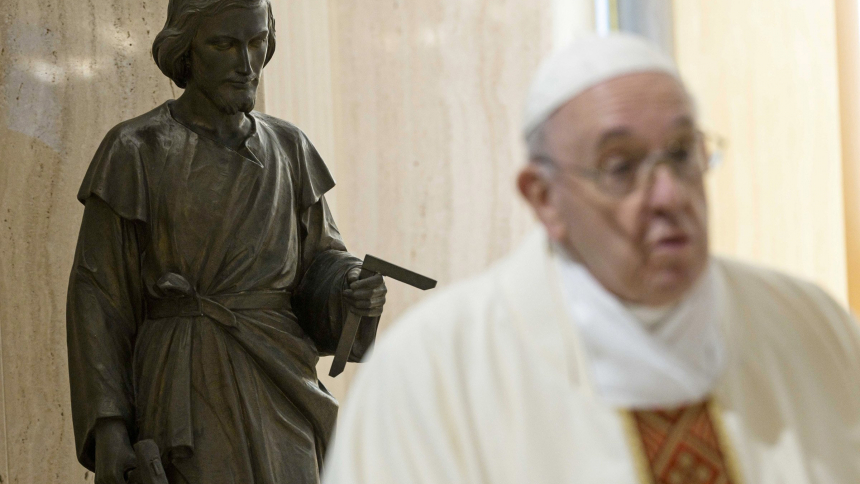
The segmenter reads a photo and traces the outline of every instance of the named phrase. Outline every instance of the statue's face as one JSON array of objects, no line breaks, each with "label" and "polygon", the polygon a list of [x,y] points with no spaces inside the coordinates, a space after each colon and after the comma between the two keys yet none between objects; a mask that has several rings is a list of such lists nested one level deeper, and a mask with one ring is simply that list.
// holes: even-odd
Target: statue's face
[{"label": "statue's face", "polygon": [[264,4],[255,8],[236,8],[227,10],[217,15],[204,19],[200,25],[191,45],[191,77],[188,82],[187,89],[198,89],[221,111],[230,114],[253,111],[260,74],[264,65],[268,46],[268,6]]}]

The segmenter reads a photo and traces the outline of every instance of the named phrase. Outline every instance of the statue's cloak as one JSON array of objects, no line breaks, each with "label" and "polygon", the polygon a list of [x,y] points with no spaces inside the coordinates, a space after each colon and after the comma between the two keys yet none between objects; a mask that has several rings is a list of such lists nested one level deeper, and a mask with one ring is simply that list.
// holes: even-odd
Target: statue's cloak
[{"label": "statue's cloak", "polygon": [[[333,353],[345,314],[341,299],[347,270],[361,263],[347,252],[323,196],[335,183],[318,153],[300,130],[286,122],[253,111],[254,131],[236,152],[179,124],[166,103],[147,114],[120,124],[109,132],[92,161],[77,198],[86,205],[68,295],[67,322],[73,417],[79,461],[93,469],[96,420],[106,418],[123,419],[133,439],[155,439],[170,469],[192,483],[315,483],[337,414],[337,403],[317,379],[315,368],[319,355]],[[198,315],[153,314],[162,300],[176,295],[164,280],[187,281],[196,300],[251,297],[255,294],[284,292],[286,304],[274,309],[236,309],[226,318]],[[375,337],[375,324],[361,329],[350,360],[358,360]]]}]

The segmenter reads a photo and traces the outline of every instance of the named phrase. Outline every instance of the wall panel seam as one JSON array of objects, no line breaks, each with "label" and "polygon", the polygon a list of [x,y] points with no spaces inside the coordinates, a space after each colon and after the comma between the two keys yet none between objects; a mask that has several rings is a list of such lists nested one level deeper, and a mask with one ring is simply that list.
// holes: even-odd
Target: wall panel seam
[{"label": "wall panel seam", "polygon": [[4,440],[3,444],[5,456],[3,474],[0,478],[0,483],[5,482],[11,482],[11,478],[9,474],[9,446],[10,444],[8,432],[7,413],[6,386],[6,382],[5,367],[3,363],[3,356],[2,347],[3,343],[2,330],[2,324],[0,324],[0,384],[0,401],[2,401],[3,425],[2,435]]}]

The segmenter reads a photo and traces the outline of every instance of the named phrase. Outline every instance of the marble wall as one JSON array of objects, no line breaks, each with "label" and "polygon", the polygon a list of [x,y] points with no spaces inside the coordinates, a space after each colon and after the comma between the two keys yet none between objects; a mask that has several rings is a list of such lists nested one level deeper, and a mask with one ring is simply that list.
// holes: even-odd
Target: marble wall
[{"label": "marble wall", "polygon": [[[711,234],[715,251],[778,268],[821,284],[838,300],[847,304],[846,217],[840,116],[839,65],[837,57],[836,15],[834,2],[810,2],[806,0],[720,0],[686,0],[674,2],[676,53],[681,72],[698,102],[704,127],[727,138],[726,162],[710,175]],[[856,138],[855,131],[846,133],[845,141]]]},{"label": "marble wall", "polygon": [[[564,35],[589,24],[580,13],[590,2],[531,2],[476,0],[364,2],[293,0],[276,4],[279,22],[296,16],[307,20],[287,34],[295,41],[288,56],[271,64],[267,77],[267,110],[302,127],[324,156],[339,182],[330,197],[337,222],[350,249],[361,257],[368,252],[438,279],[442,286],[478,272],[509,250],[532,226],[531,216],[515,194],[514,173],[524,159],[519,126],[525,91],[540,57],[551,48],[554,36]],[[427,295],[391,280],[382,331],[408,306]],[[355,368],[351,364],[342,377],[332,380],[323,375],[324,384],[339,398],[343,398]],[[552,11],[571,19],[570,29],[553,30]],[[332,359],[324,358],[317,370],[326,376]]]},{"label": "marble wall", "polygon": [[[525,159],[520,129],[525,92],[540,59],[551,48],[553,32],[549,1],[487,0],[399,1],[387,2],[329,2],[332,20],[332,50],[336,171],[339,178],[337,213],[340,227],[356,254],[370,253],[439,279],[441,287],[476,273],[510,250],[533,224],[531,216],[515,193],[514,175]],[[426,295],[396,282],[391,282],[387,312],[382,321],[383,330],[404,309]]]},{"label": "marble wall", "polygon": [[152,39],[164,22],[167,0],[123,1],[83,0],[53,2],[4,0],[0,25],[0,211],[0,417],[0,482],[18,484],[92,482],[93,478],[75,460],[69,402],[65,336],[65,294],[82,208],[74,197],[89,162],[104,134],[116,123],[147,111],[174,94],[170,84],[148,57]]}]

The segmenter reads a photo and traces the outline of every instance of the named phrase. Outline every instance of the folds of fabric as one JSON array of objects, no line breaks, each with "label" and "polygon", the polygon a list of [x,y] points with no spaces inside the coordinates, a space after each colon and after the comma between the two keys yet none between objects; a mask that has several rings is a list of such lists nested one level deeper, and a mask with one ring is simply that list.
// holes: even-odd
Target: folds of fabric
[{"label": "folds of fabric", "polygon": [[[323,196],[335,183],[315,149],[294,125],[254,112],[254,131],[239,151],[230,150],[176,122],[167,103],[147,114],[121,124],[109,133],[96,155],[78,194],[86,209],[69,291],[68,319],[70,371],[76,439],[81,463],[93,469],[93,428],[100,418],[123,418],[134,438],[154,438],[174,470],[192,483],[315,483],[337,413],[337,403],[318,381],[315,370],[320,351],[332,346],[343,309],[340,296],[348,270],[361,262],[348,254]],[[162,306],[180,288],[200,306],[199,313],[170,312]],[[282,305],[243,305],[235,302],[244,294],[281,294]],[[364,340],[368,345],[375,334],[374,327]],[[149,318],[145,300],[154,304]]]},{"label": "folds of fabric", "polygon": [[87,205],[71,273],[67,301],[67,334],[72,412],[79,462],[90,470],[94,468],[95,441],[94,428],[99,418],[117,418],[123,420],[135,438],[134,380],[131,365],[138,325],[144,320],[138,254],[142,248],[143,228],[141,224],[118,217],[107,204],[94,196]]},{"label": "folds of fabric", "polygon": [[[344,275],[348,270],[361,264],[361,260],[347,253],[338,251],[327,251],[318,255],[307,271],[296,292],[295,301],[295,310],[300,322],[314,322],[303,326],[307,334],[318,343],[317,347],[321,355],[333,355],[337,346],[346,316],[346,307],[342,305],[338,296],[345,287]],[[348,361],[359,361],[375,339],[378,318],[366,318],[371,324],[361,324]],[[321,302],[330,301],[327,305]]]},{"label": "folds of fabric", "polygon": [[[481,277],[445,288],[411,310],[385,334],[353,381],[323,477],[326,483],[346,484],[581,482],[642,483],[624,414],[633,409],[620,409],[605,399],[595,380],[592,363],[597,355],[590,353],[568,308],[551,248],[544,233],[536,233],[518,250]],[[725,345],[725,366],[711,392],[717,404],[711,430],[725,429],[719,450],[736,456],[738,475],[743,482],[761,484],[839,484],[860,481],[860,351],[860,329],[852,318],[819,288],[773,272],[717,258],[711,260],[716,284],[726,297],[718,327]],[[672,439],[652,442],[653,455],[682,456]],[[707,440],[712,434],[699,419],[690,427],[683,425],[673,439],[689,431]],[[684,457],[679,470],[698,474],[701,460]],[[654,462],[659,475],[676,469],[662,460]]]},{"label": "folds of fabric", "polygon": [[576,327],[584,352],[589,355],[589,365],[595,389],[606,402],[619,408],[672,408],[700,401],[710,394],[725,369],[725,343],[719,327],[725,298],[718,286],[713,268],[707,270],[690,292],[658,321],[649,326],[598,282],[585,267],[559,254],[555,259],[566,306]]}]

